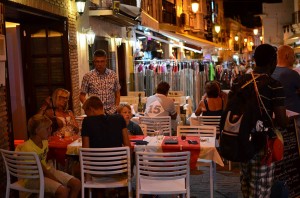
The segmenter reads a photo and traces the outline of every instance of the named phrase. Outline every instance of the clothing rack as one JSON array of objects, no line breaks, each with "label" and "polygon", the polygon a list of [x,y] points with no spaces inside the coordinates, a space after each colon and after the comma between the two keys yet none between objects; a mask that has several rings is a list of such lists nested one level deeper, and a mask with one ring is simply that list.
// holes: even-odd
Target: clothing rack
[{"label": "clothing rack", "polygon": [[[193,59],[185,60],[163,59],[158,60],[134,60],[134,83],[135,91],[145,91],[146,96],[150,96],[154,94],[158,83],[162,81],[167,81],[170,85],[170,91],[183,91],[185,96],[191,96],[193,103],[193,107],[197,107],[204,92],[204,86],[205,82],[209,80],[209,66],[210,62],[206,60]],[[169,63],[174,63],[173,65]]]}]

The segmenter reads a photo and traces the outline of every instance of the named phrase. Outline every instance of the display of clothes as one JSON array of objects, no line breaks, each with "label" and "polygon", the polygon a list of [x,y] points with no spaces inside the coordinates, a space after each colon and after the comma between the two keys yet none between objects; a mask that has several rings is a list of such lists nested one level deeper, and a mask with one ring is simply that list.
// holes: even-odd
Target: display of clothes
[{"label": "display of clothes", "polygon": [[[136,60],[134,68],[134,79],[135,91],[145,91],[146,97],[155,94],[155,89],[158,83],[162,81],[167,81],[170,85],[170,90],[177,91],[183,91],[185,96],[191,96],[194,104],[192,105],[195,106],[199,103],[201,97],[204,93],[204,85],[206,81],[210,80],[215,72],[214,64],[209,61],[203,60],[195,60],[179,61],[169,59],[165,60]],[[213,72],[209,71],[213,70]]]}]

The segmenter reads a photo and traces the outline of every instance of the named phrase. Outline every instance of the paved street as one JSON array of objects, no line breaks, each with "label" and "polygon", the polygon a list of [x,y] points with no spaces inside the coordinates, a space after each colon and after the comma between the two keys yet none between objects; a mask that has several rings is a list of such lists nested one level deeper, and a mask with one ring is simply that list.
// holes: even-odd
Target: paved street
[{"label": "paved street", "polygon": [[[221,167],[217,165],[216,179],[216,183],[214,195],[214,198],[242,198],[241,189],[240,191],[239,173],[239,169],[238,164],[234,163],[231,165],[233,166],[231,171],[228,170],[228,164],[225,165],[225,167]],[[194,198],[208,198],[210,197],[209,178],[209,167],[204,166],[206,167],[200,167],[200,171],[192,171],[191,174],[191,197]]]}]

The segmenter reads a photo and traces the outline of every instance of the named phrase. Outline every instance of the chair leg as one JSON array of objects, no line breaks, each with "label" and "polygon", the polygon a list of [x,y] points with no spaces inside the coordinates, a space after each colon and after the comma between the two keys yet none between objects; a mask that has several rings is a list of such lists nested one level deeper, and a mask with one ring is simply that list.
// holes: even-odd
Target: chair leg
[{"label": "chair leg", "polygon": [[214,185],[214,181],[213,176],[214,178],[213,173],[213,160],[210,164],[210,197],[213,198]]},{"label": "chair leg", "polygon": [[92,198],[92,190],[93,189],[89,188],[89,198]]},{"label": "chair leg", "polygon": [[81,192],[82,195],[80,196],[83,198],[86,196],[84,196],[85,192],[85,189],[82,185]]},{"label": "chair leg", "polygon": [[7,184],[6,191],[6,198],[9,198],[10,196],[10,188],[7,186],[10,184]]}]

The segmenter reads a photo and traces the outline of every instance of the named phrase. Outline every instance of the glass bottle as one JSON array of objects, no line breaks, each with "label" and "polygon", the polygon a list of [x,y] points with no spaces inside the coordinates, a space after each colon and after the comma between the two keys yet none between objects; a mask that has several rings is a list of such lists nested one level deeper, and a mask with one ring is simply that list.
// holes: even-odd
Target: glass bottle
[{"label": "glass bottle", "polygon": [[138,108],[138,112],[143,112],[143,105],[141,101],[141,94],[140,92],[138,96],[139,96]]}]

